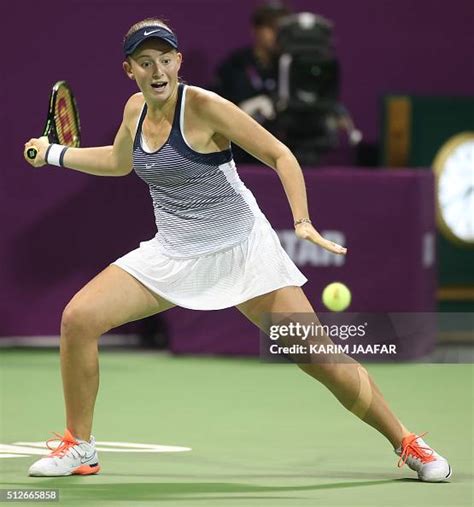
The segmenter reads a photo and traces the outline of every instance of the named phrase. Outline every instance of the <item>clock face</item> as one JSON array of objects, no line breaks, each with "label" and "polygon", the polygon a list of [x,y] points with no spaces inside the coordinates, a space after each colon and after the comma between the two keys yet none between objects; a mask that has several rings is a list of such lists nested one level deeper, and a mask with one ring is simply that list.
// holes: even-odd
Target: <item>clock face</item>
[{"label": "clock face", "polygon": [[434,163],[437,176],[437,194],[438,220],[441,230],[447,235],[449,239],[469,245],[474,245],[474,134],[460,134],[449,141],[442,147]]}]

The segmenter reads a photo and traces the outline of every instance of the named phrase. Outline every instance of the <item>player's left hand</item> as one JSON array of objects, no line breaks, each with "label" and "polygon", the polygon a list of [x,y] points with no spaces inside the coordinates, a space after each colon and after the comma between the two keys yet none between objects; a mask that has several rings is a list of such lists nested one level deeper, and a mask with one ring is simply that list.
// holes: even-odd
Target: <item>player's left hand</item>
[{"label": "player's left hand", "polygon": [[314,227],[309,223],[299,223],[295,229],[295,233],[298,238],[307,240],[322,247],[323,248],[335,254],[346,255],[348,249],[337,244],[322,237]]}]

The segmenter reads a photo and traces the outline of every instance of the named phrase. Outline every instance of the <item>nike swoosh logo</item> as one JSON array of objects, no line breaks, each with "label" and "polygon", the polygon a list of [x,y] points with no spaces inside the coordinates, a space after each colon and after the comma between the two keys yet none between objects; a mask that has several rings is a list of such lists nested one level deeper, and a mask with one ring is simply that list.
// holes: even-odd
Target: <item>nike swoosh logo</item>
[{"label": "nike swoosh logo", "polygon": [[85,463],[90,460],[94,458],[95,458],[95,453],[94,453],[90,455],[86,455],[82,458],[81,462],[84,463]]},{"label": "nike swoosh logo", "polygon": [[144,34],[144,36],[148,36],[148,35],[161,31],[158,29],[150,31],[149,32],[145,31]]}]

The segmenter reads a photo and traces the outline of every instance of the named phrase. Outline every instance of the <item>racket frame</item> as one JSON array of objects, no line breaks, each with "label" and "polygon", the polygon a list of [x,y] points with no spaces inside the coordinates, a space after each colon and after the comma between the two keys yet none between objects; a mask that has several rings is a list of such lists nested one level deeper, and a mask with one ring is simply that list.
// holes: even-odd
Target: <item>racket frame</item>
[{"label": "racket frame", "polygon": [[[71,98],[72,106],[72,111],[74,116],[74,120],[77,126],[77,138],[74,143],[69,146],[80,147],[80,132],[81,134],[80,122],[77,105],[74,95],[70,87],[66,81],[62,80],[55,83],[50,94],[47,118],[42,135],[47,137],[50,143],[59,143],[59,139],[57,131],[55,113],[56,103],[58,99],[59,89],[62,87],[66,88]],[[31,147],[26,150],[27,157],[30,159],[35,159],[38,151],[35,147]]]}]

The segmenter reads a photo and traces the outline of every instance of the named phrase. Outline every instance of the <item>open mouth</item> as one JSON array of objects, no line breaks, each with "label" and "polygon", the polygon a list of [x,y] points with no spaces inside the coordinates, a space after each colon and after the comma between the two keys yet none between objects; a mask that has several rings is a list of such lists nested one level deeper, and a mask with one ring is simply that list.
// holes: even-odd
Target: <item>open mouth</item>
[{"label": "open mouth", "polygon": [[161,82],[159,83],[152,83],[151,86],[155,89],[163,89],[167,84],[167,82]]}]

